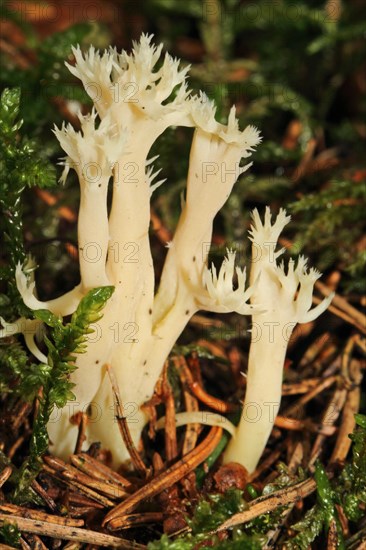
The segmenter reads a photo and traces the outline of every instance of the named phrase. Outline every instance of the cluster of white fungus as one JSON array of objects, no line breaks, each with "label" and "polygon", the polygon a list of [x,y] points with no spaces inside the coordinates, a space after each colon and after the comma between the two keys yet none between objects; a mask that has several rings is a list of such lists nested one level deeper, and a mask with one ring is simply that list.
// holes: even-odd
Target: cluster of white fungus
[{"label": "cluster of white fungus", "polygon": [[[276,246],[279,235],[289,218],[281,210],[273,226],[268,208],[262,225],[258,212],[254,210],[252,227],[253,259],[250,276],[251,287],[247,288],[245,271],[235,266],[235,252],[229,250],[217,275],[215,267],[209,269],[204,245],[211,242],[213,220],[228,198],[237,179],[251,164],[241,165],[242,158],[248,158],[261,139],[257,130],[250,125],[241,132],[233,106],[226,126],[215,120],[215,104],[204,94],[192,95],[185,82],[190,67],[180,68],[180,61],[166,54],[158,69],[154,69],[161,58],[162,47],[151,44],[151,36],[143,35],[130,54],[111,49],[101,54],[92,47],[85,53],[78,47],[72,49],[76,64],[67,64],[71,73],[79,79],[95,105],[90,115],[79,115],[81,130],[77,131],[69,124],[53,131],[66,154],[62,179],[64,183],[70,169],[76,170],[80,184],[80,204],[78,222],[78,244],[81,282],[73,290],[54,300],[42,303],[36,298],[35,284],[21,265],[16,272],[17,285],[25,303],[31,309],[45,308],[60,316],[70,315],[91,288],[113,284],[115,291],[105,307],[94,338],[90,339],[86,353],[77,357],[77,369],[71,374],[76,400],[55,413],[48,427],[52,452],[65,458],[74,451],[78,430],[69,420],[78,410],[94,412],[87,426],[85,449],[96,440],[111,451],[115,465],[129,458],[115,423],[112,389],[106,371],[107,363],[113,369],[120,389],[122,402],[128,409],[127,420],[134,443],[138,444],[146,419],[141,407],[152,395],[166,359],[190,318],[200,309],[219,313],[234,312],[252,316],[254,321],[264,328],[268,322],[279,326],[278,336],[272,342],[264,337],[251,344],[245,404],[252,401],[260,406],[273,401],[277,413],[280,401],[282,372],[287,343],[281,331],[285,327],[312,320],[325,310],[330,301],[331,296],[311,311],[313,284],[320,274],[314,270],[307,271],[305,259],[299,258],[296,268],[291,260],[287,268],[277,264]],[[149,237],[151,193],[166,180],[154,181],[157,175],[148,156],[152,146],[159,136],[170,126],[194,127],[184,203],[173,238],[169,246],[158,290],[155,293],[155,276]],[[241,462],[250,472],[255,468],[274,423],[263,415],[261,420],[253,424],[244,415],[229,446],[226,459]],[[30,351],[41,363],[48,360],[36,345],[34,321],[22,319],[10,325],[2,319],[1,337],[23,331]],[[112,180],[112,203],[109,211],[106,200]]]}]

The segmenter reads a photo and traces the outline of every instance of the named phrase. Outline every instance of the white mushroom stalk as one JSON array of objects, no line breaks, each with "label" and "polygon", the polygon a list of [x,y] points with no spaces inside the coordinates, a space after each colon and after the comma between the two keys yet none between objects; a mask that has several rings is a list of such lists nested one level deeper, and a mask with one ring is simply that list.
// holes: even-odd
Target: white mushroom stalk
[{"label": "white mushroom stalk", "polygon": [[276,250],[278,238],[284,227],[291,219],[282,208],[274,223],[271,223],[271,213],[267,206],[263,224],[256,209],[253,213],[253,223],[250,233],[252,243],[251,278],[252,287],[251,300],[252,305],[262,306],[267,311],[258,313],[253,311],[252,322],[252,336],[249,354],[246,394],[239,426],[225,453],[225,462],[235,461],[242,464],[250,472],[254,471],[270,435],[280,405],[283,370],[288,343],[293,330],[297,323],[311,322],[327,309],[334,295],[330,295],[311,310],[314,282],[322,275],[314,269],[307,270],[307,260],[300,255],[295,268],[295,262],[290,260],[286,269],[284,262],[278,264],[277,260],[284,250]]},{"label": "white mushroom stalk", "polygon": [[[73,312],[84,295],[95,286],[113,285],[115,289],[89,339],[86,353],[77,357],[77,369],[71,374],[76,400],[70,402],[61,410],[56,410],[48,426],[52,452],[65,458],[74,451],[78,429],[70,423],[70,418],[79,410],[89,414],[84,450],[95,440],[111,451],[116,465],[129,458],[120,438],[115,416],[112,389],[104,365],[109,364],[115,373],[132,438],[137,446],[146,418],[140,406],[151,397],[167,356],[192,315],[199,309],[224,312],[235,311],[246,314],[258,309],[254,304],[248,304],[252,290],[245,289],[245,273],[237,268],[238,285],[233,287],[234,253],[229,252],[218,277],[206,268],[208,250],[207,243],[211,242],[213,220],[229,196],[237,179],[251,164],[242,165],[241,160],[249,157],[260,140],[258,131],[250,126],[240,131],[233,107],[227,125],[215,121],[215,106],[203,93],[193,97],[188,90],[186,80],[189,67],[181,69],[179,61],[166,54],[159,69],[155,68],[161,57],[162,46],[151,45],[151,36],[143,35],[131,53],[119,53],[113,48],[101,54],[92,47],[84,54],[79,47],[73,49],[76,64],[67,67],[82,82],[94,105],[91,115],[80,116],[81,131],[77,132],[69,124],[55,129],[55,134],[67,156],[62,181],[66,179],[69,169],[75,169],[80,183],[80,206],[78,224],[78,243],[81,282],[74,290],[54,300],[42,302],[37,299],[36,286],[18,266],[17,285],[25,303],[31,309],[45,308],[63,317]],[[173,240],[170,244],[159,289],[155,296],[155,276],[149,237],[151,194],[165,179],[158,179],[148,154],[154,142],[170,126],[186,126],[195,128],[191,148],[186,197]],[[21,329],[20,321],[13,328],[2,322],[3,332]],[[107,208],[108,185],[112,188],[111,209]],[[34,351],[34,339],[28,344]]]}]

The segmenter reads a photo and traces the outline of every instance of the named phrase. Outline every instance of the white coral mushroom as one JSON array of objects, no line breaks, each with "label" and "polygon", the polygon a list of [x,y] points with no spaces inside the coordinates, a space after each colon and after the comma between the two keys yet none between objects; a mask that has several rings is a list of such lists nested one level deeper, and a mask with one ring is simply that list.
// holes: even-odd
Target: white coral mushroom
[{"label": "white coral mushroom", "polygon": [[327,309],[334,295],[333,293],[326,298],[315,308],[311,309],[314,284],[321,274],[314,269],[307,270],[307,261],[303,256],[299,257],[296,267],[294,261],[290,260],[286,271],[283,261],[279,266],[277,260],[284,250],[276,250],[278,238],[284,227],[291,219],[282,208],[272,225],[270,210],[267,206],[263,224],[256,209],[253,213],[253,223],[250,233],[252,243],[251,283],[258,281],[253,290],[251,303],[264,306],[266,311],[259,313],[253,312],[253,331],[249,354],[246,394],[241,419],[235,435],[225,453],[225,460],[240,462],[250,473],[254,470],[264,449],[280,406],[283,369],[289,339],[296,324],[312,321]]},{"label": "white coral mushroom", "polygon": [[[113,284],[115,290],[89,340],[86,352],[76,358],[76,370],[70,375],[77,401],[68,403],[48,424],[53,453],[67,458],[75,447],[78,432],[69,420],[78,410],[95,412],[87,426],[84,449],[94,440],[111,449],[115,465],[128,458],[128,452],[121,443],[114,415],[113,395],[105,365],[109,363],[116,375],[133,442],[137,444],[146,421],[141,405],[151,397],[167,356],[192,315],[200,309],[216,312],[235,312],[253,315],[253,323],[262,335],[252,340],[249,358],[247,390],[242,419],[226,455],[227,460],[237,460],[250,470],[254,469],[269,436],[280,403],[282,372],[288,337],[296,323],[313,320],[327,308],[332,296],[311,310],[313,284],[320,274],[315,270],[307,271],[305,258],[300,257],[296,266],[291,260],[287,269],[276,261],[283,251],[276,251],[278,236],[289,219],[282,209],[273,225],[267,208],[263,224],[257,211],[253,212],[251,286],[246,289],[245,271],[235,266],[235,252],[228,251],[219,271],[206,268],[214,218],[228,198],[237,179],[251,164],[243,165],[241,160],[249,157],[262,138],[253,126],[240,130],[233,106],[226,125],[215,120],[216,105],[202,93],[192,97],[186,83],[189,67],[180,68],[180,62],[167,54],[159,65],[163,45],[154,46],[151,36],[143,35],[130,54],[111,49],[101,54],[92,47],[84,54],[79,47],[73,48],[76,65],[67,65],[72,74],[81,80],[95,107],[89,116],[79,115],[81,132],[66,124],[53,130],[67,156],[62,181],[66,179],[70,167],[76,171],[80,184],[80,205],[78,223],[78,244],[81,281],[73,290],[58,298],[45,302],[38,301],[35,283],[29,273],[29,266],[16,268],[16,283],[25,303],[31,309],[45,308],[60,316],[72,314],[89,288]],[[155,159],[148,160],[151,147],[159,136],[170,126],[194,127],[189,163],[186,196],[174,235],[169,246],[158,291],[155,295],[155,275],[150,246],[150,196],[165,180],[154,181],[158,173],[152,166]],[[34,341],[36,322],[21,318],[14,323],[1,322],[0,337],[23,331],[29,349],[43,363],[46,359]],[[248,406],[254,403],[262,415],[253,422],[248,413]]]},{"label": "white coral mushroom", "polygon": [[[123,445],[116,446],[119,437],[117,424],[113,420],[113,394],[103,365],[109,363],[116,374],[123,403],[134,403],[134,412],[128,418],[132,438],[137,445],[146,418],[140,406],[151,397],[167,356],[192,315],[199,309],[248,312],[253,308],[246,303],[251,293],[245,289],[245,273],[237,269],[238,289],[229,284],[231,259],[222,266],[226,272],[223,293],[218,288],[210,296],[208,274],[204,285],[203,276],[208,256],[202,250],[210,244],[214,218],[229,196],[237,179],[250,165],[242,166],[241,159],[249,156],[260,139],[257,131],[250,127],[240,131],[233,109],[227,125],[215,121],[215,105],[203,94],[191,95],[186,82],[189,67],[182,68],[179,61],[168,54],[161,58],[162,46],[153,45],[151,36],[143,35],[130,54],[111,49],[101,54],[92,47],[84,54],[79,47],[73,49],[75,64],[67,67],[82,82],[86,91],[93,100],[95,111],[86,117],[80,116],[81,131],[77,132],[68,125],[54,131],[67,156],[63,179],[70,167],[76,170],[80,183],[80,206],[78,224],[78,242],[81,283],[65,300],[61,297],[49,303],[51,311],[64,315],[74,308],[80,292],[82,297],[90,287],[113,285],[116,290],[104,309],[103,316],[90,339],[86,353],[76,359],[77,369],[72,375],[76,401],[67,405],[48,427],[55,453],[66,457],[75,447],[76,429],[70,426],[69,418],[77,410],[87,410],[91,401],[95,411],[104,411],[98,419],[88,424],[85,445],[97,440],[112,450],[116,465],[128,457]],[[156,139],[170,126],[195,127],[191,148],[186,198],[174,236],[169,247],[158,292],[155,294],[155,275],[150,246],[150,199],[154,190],[164,182],[152,166],[155,159],[149,159],[150,150]],[[40,307],[33,286],[19,274],[19,286],[29,307]],[[109,192],[111,205],[107,207]]]}]

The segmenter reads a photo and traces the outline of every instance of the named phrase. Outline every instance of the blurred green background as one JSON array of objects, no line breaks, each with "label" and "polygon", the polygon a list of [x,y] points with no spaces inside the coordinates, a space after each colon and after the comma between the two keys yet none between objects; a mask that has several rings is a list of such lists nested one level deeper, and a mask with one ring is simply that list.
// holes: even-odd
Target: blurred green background
[{"label": "blurred green background", "polygon": [[[31,145],[32,156],[56,164],[62,153],[51,131],[54,124],[60,125],[64,119],[77,125],[76,110],[80,107],[85,113],[90,107],[90,100],[63,64],[65,60],[72,60],[69,47],[73,44],[103,48],[111,44],[128,50],[142,32],[154,33],[156,42],[163,42],[167,51],[191,66],[191,89],[204,91],[217,102],[219,119],[224,123],[231,105],[235,102],[241,125],[254,124],[260,129],[264,140],[253,157],[254,165],[237,183],[233,193],[216,222],[212,256],[222,256],[227,243],[238,250],[241,263],[245,261],[250,208],[256,206],[261,210],[269,203],[275,212],[280,206],[288,208],[294,218],[283,242],[294,256],[304,252],[325,275],[328,285],[347,295],[350,301],[359,302],[359,295],[364,290],[365,242],[364,228],[366,163],[365,158],[366,117],[365,24],[362,1],[278,1],[248,2],[240,0],[179,0],[73,1],[47,2],[1,1],[1,87],[21,87],[20,116],[23,120],[21,134]],[[78,184],[71,176],[65,188],[55,184],[62,171],[58,166],[56,173],[49,170],[41,185],[48,190],[26,189],[22,214],[27,251],[32,252],[41,268],[37,275],[45,297],[74,286],[78,278],[75,245]],[[180,129],[166,132],[155,146],[166,182],[154,196],[154,211],[168,230],[173,231],[176,222],[188,163],[190,130]],[[12,183],[3,183],[3,193],[9,192]],[[6,262],[6,247],[2,247],[1,262]],[[152,245],[158,250],[158,239],[152,236]],[[0,228],[6,233],[9,229],[6,225]],[[30,187],[32,182],[26,182],[22,187]]]}]

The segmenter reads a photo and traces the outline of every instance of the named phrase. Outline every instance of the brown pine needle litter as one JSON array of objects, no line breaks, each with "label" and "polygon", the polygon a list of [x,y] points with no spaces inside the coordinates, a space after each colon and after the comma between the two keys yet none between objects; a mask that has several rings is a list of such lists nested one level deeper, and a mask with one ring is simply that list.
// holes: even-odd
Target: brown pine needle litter
[{"label": "brown pine needle litter", "polygon": [[[116,471],[110,467],[110,451],[100,448],[97,442],[86,451],[82,451],[88,419],[87,413],[77,413],[71,420],[79,427],[75,452],[65,461],[48,454],[44,456],[41,471],[31,485],[39,500],[37,505],[12,503],[12,478],[31,433],[32,418],[38,408],[20,400],[2,405],[1,450],[6,460],[0,466],[0,525],[15,525],[20,533],[19,544],[21,548],[78,550],[100,548],[142,549],[165,533],[173,536],[191,532],[187,520],[199,501],[229,488],[245,489],[249,483],[259,491],[269,483],[275,483],[279,475],[278,463],[286,464],[289,475],[295,476],[301,467],[306,471],[307,478],[250,500],[244,510],[231,516],[205,535],[226,541],[230,532],[269,514],[277,514],[276,526],[267,532],[267,547],[276,547],[284,532],[291,537],[291,527],[313,502],[317,486],[313,476],[315,463],[319,459],[325,464],[329,479],[344,466],[351,447],[349,435],[355,428],[355,414],[360,411],[362,381],[365,368],[365,316],[341,296],[336,295],[327,318],[334,317],[348,335],[345,346],[321,320],[311,326],[306,334],[307,346],[304,350],[301,333],[295,333],[290,344],[290,356],[300,350],[296,366],[288,361],[282,391],[282,403],[266,450],[256,470],[251,475],[232,464],[222,466],[219,455],[212,463],[211,457],[222,441],[224,431],[221,426],[207,427],[204,420],[213,412],[229,417],[240,412],[245,386],[246,352],[236,340],[199,338],[197,350],[206,349],[206,355],[196,351],[179,352],[168,359],[153,397],[144,407],[151,421],[139,449],[133,443],[125,416],[116,377],[110,365],[106,366],[114,396],[115,416],[123,442],[130,453],[130,465]],[[343,534],[348,536],[347,550],[365,549],[365,528],[350,536],[348,520],[339,505],[337,509]],[[201,413],[202,421],[176,427],[176,415],[182,412]],[[332,518],[324,542],[328,550],[337,548],[337,526]],[[196,315],[190,324],[195,328],[201,323],[214,329],[222,329],[222,322]],[[160,437],[154,426],[161,415],[165,417],[164,437]],[[163,241],[167,235],[155,213],[154,223]],[[326,286],[317,282],[318,291],[325,297],[330,292]],[[0,550],[14,547],[0,543]],[[205,476],[204,482],[197,480],[203,471]]]},{"label": "brown pine needle litter", "polygon": [[[165,461],[160,462],[162,469],[152,477],[152,465],[148,466],[147,452],[140,453],[130,442],[126,422],[120,432],[131,453],[132,471],[115,472],[108,465],[108,454],[94,445],[88,452],[78,452],[70,457],[69,463],[52,456],[45,456],[42,470],[37,479],[38,493],[44,501],[44,509],[8,503],[4,492],[0,506],[0,524],[9,523],[16,524],[24,540],[23,547],[48,548],[46,540],[55,540],[64,548],[73,548],[70,542],[98,547],[123,548],[147,548],[134,540],[139,527],[149,525],[158,538],[159,527],[169,515],[158,496],[176,486],[180,488],[180,499],[188,499],[184,487],[192,483],[191,473],[210,456],[222,438],[222,428],[213,426],[207,434],[203,425],[192,425],[178,432],[173,421],[165,424]],[[256,472],[246,479],[261,485],[268,476],[274,476],[274,465],[279,459],[293,465],[313,464],[318,457],[329,456],[328,471],[345,462],[351,442],[347,435],[354,429],[354,414],[359,410],[361,373],[364,367],[356,352],[361,346],[361,336],[356,333],[350,337],[344,349],[329,357],[325,349],[320,350],[324,359],[317,359],[315,372],[306,366],[307,378],[302,378],[302,372],[291,372],[294,381],[284,383],[282,413],[277,418],[269,447]],[[287,506],[282,518],[284,527],[288,524],[292,511],[316,490],[315,480],[311,476],[301,482],[251,501],[246,510],[223,522],[215,532],[220,533],[249,522],[257,517]],[[239,403],[231,403],[209,394],[195,378],[197,371],[189,368],[185,356],[173,357],[171,365],[176,367],[183,393],[183,403],[179,406],[189,411],[216,410],[223,414],[238,408]],[[171,387],[168,381],[168,362],[160,388],[159,402],[165,403],[165,415],[174,418],[175,406]],[[18,427],[13,436],[15,441],[29,420],[30,410],[19,405],[15,410],[22,413],[16,419],[10,413],[9,420]],[[111,368],[108,370],[115,395],[117,421],[123,425],[122,406]],[[14,469],[10,464],[0,471],[0,485],[5,488]],[[314,401],[323,409],[317,410],[312,418],[304,414],[304,408]],[[334,528],[331,524],[328,534],[327,549],[335,548]],[[9,442],[3,449],[7,455],[15,443]],[[195,354],[190,361],[203,367]],[[120,532],[132,535],[131,539],[121,537]],[[85,428],[82,420],[79,424],[80,433]],[[227,344],[222,342],[222,350],[227,352]],[[283,436],[288,443],[283,446]],[[273,532],[272,539],[279,535]],[[328,347],[333,345],[329,339]],[[57,507],[49,513],[51,507]],[[285,400],[291,398],[290,404]]]}]

